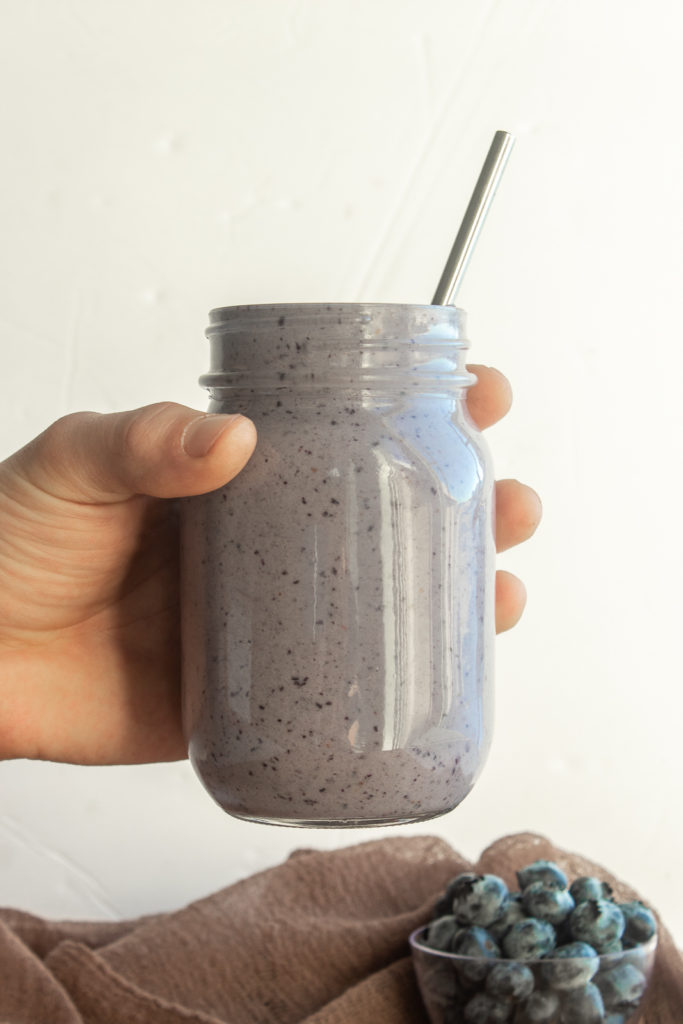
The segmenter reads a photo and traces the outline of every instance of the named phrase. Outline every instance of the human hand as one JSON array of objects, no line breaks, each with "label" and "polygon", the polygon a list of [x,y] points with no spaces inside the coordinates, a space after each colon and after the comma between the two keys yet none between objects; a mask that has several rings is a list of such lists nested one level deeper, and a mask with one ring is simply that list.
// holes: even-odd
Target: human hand
[{"label": "human hand", "polygon": [[[209,416],[173,403],[161,403],[130,412],[110,414],[76,413],[62,418],[0,466],[0,758],[25,757],[86,764],[136,763],[179,759],[186,755],[180,716],[178,573],[178,538],[174,504],[166,499],[202,493],[223,486],[239,472],[251,455],[257,437],[253,424],[244,417]],[[499,551],[528,539],[540,519],[540,502],[533,491],[515,480],[497,483],[497,544]],[[479,378],[468,398],[471,416],[482,429],[505,415],[510,405],[509,384],[496,370],[473,366]],[[510,628],[520,618],[526,598],[522,583],[509,573],[497,573],[496,622],[499,631]]]},{"label": "human hand", "polygon": [[[533,489],[515,479],[504,479],[496,482],[495,489],[496,514],[495,518],[496,550],[502,552],[527,540],[533,535],[541,519],[542,509],[540,498]],[[498,369],[470,364],[467,368],[477,375],[477,381],[469,390],[467,397],[468,410],[476,425],[483,430],[493,425],[506,415],[512,404],[512,391],[507,379]],[[521,579],[506,571],[498,569],[496,577],[495,612],[497,633],[503,632],[513,627],[519,621],[526,603],[526,591]]]}]

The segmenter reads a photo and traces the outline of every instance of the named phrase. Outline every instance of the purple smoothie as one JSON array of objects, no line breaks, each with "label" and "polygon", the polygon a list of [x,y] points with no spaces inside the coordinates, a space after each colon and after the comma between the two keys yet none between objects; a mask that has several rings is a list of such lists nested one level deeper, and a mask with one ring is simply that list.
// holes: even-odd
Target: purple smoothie
[{"label": "purple smoothie", "polygon": [[484,442],[467,415],[463,396],[473,378],[465,369],[464,313],[453,308],[350,304],[231,307],[211,313],[212,371],[201,380],[212,396],[210,411],[243,412],[254,420],[260,437],[254,455],[242,473],[221,490],[182,501],[182,554],[184,723],[192,762],[205,787],[227,812],[254,820],[303,825],[372,825],[422,820],[452,810],[471,789],[489,747],[492,704],[493,578],[492,476]]}]

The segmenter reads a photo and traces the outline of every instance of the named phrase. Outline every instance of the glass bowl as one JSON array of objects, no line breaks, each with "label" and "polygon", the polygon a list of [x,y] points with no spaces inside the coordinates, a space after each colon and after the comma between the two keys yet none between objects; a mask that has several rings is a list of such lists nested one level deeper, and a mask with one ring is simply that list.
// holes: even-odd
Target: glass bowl
[{"label": "glass bowl", "polygon": [[657,943],[656,935],[646,943],[623,951],[590,957],[562,958],[547,957],[526,961],[498,958],[487,959],[439,951],[424,944],[428,927],[424,925],[410,935],[411,955],[421,995],[431,1024],[634,1024],[651,978]]}]

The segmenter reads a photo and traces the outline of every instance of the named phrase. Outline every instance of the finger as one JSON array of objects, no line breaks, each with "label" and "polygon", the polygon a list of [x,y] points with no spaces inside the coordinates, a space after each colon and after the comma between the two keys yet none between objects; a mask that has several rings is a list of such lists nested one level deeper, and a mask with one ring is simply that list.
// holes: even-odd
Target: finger
[{"label": "finger", "polygon": [[127,412],[108,414],[87,412],[71,414],[60,419],[8,461],[13,468],[44,491],[67,500],[91,503],[115,502],[139,494],[168,498],[204,493],[224,485],[242,469],[252,454],[256,441],[256,431],[252,422],[244,416],[210,415],[167,401]]},{"label": "finger", "polygon": [[496,574],[495,610],[496,632],[500,633],[508,630],[517,624],[523,612],[526,602],[526,589],[521,580],[512,574],[505,571],[499,570]]},{"label": "finger", "polygon": [[504,479],[496,482],[496,549],[500,552],[525,541],[534,534],[542,517],[542,505],[539,496],[531,487],[512,479]]},{"label": "finger", "polygon": [[509,411],[512,401],[512,391],[509,381],[501,372],[494,368],[475,364],[467,366],[469,370],[477,376],[477,382],[468,389],[467,396],[467,403],[468,409],[476,425],[481,429],[485,429],[498,421]]}]

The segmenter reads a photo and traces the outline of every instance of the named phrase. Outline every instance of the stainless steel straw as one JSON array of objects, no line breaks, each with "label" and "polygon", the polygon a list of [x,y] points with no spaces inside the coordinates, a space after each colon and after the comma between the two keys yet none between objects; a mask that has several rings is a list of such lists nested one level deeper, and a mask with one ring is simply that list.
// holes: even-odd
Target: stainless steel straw
[{"label": "stainless steel straw", "polygon": [[475,245],[514,143],[514,137],[505,131],[496,131],[459,230],[432,301],[432,305],[452,305],[473,251]]}]

